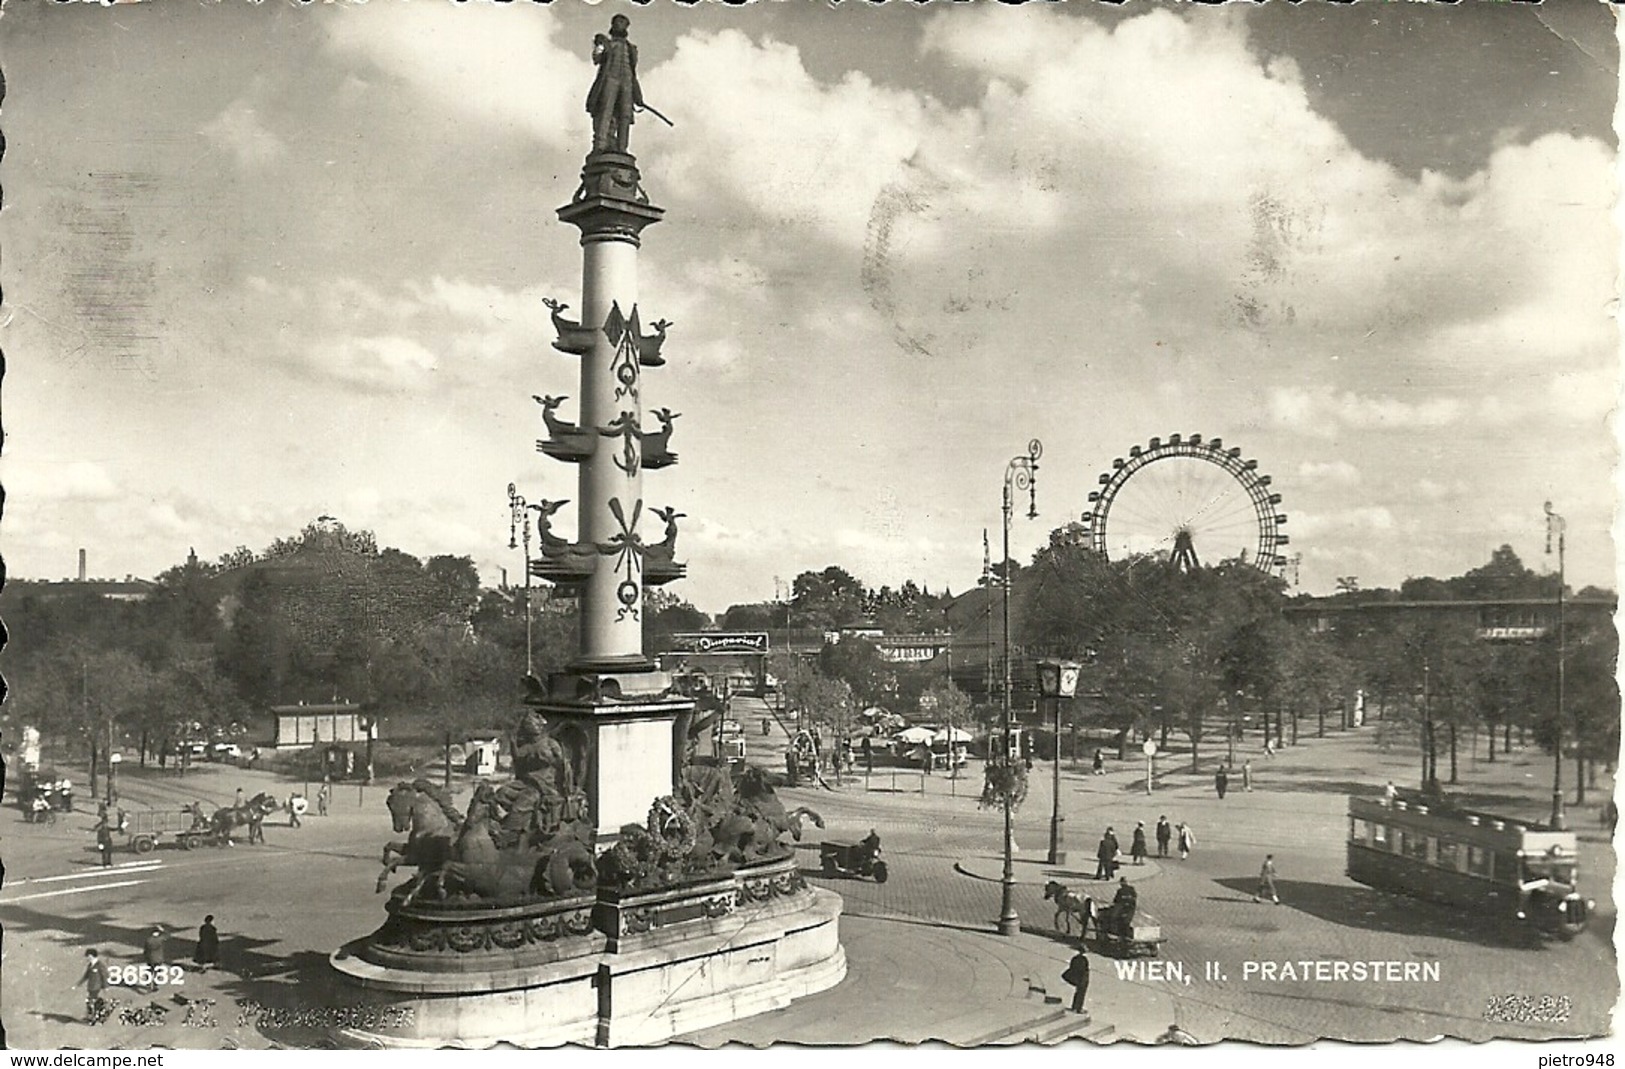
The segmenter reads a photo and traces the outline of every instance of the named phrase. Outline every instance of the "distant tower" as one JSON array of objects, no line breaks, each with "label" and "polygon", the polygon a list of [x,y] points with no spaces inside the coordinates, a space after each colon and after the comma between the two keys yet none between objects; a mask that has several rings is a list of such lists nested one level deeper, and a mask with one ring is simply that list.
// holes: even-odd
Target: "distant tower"
[{"label": "distant tower", "polygon": [[87,578],[87,552],[85,548],[78,549],[78,582],[85,582]]}]

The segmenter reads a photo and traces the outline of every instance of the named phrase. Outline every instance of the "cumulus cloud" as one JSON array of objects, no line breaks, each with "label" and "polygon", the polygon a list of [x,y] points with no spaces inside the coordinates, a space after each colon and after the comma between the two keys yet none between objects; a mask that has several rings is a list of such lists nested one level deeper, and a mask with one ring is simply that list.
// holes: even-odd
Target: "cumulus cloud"
[{"label": "cumulus cloud", "polygon": [[558,21],[552,12],[535,5],[466,5],[415,3],[348,5],[327,22],[329,46],[344,55],[361,58],[409,90],[420,95],[431,114],[456,116],[460,120],[522,135],[556,147],[581,145],[590,127],[584,109],[585,88],[592,83],[592,67],[584,52],[566,50],[553,43]]},{"label": "cumulus cloud", "polygon": [[255,109],[245,101],[238,99],[198,131],[215,147],[232,155],[240,166],[249,168],[267,163],[285,154],[286,147],[280,138],[266,128]]},{"label": "cumulus cloud", "polygon": [[112,500],[118,496],[120,488],[104,466],[98,463],[83,460],[64,462],[33,460],[25,454],[8,456],[0,473],[0,479],[13,502],[98,502]]},{"label": "cumulus cloud", "polygon": [[1318,462],[1307,461],[1300,463],[1297,474],[1300,479],[1329,486],[1350,487],[1359,484],[1361,480],[1361,474],[1358,468],[1346,461]]}]

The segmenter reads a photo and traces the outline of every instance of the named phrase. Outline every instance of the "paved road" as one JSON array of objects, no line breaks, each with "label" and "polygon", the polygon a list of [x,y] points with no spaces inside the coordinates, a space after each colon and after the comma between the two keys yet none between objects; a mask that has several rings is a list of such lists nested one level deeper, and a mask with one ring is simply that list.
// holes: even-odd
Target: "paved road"
[{"label": "paved road", "polygon": [[[1619,989],[1611,947],[1613,851],[1598,833],[1581,834],[1586,890],[1599,901],[1595,928],[1571,943],[1523,950],[1437,907],[1369,892],[1343,878],[1343,810],[1349,780],[1376,785],[1409,769],[1404,755],[1384,755],[1359,734],[1308,743],[1269,763],[1255,760],[1255,790],[1216,800],[1207,781],[1169,769],[1149,800],[1137,768],[1113,768],[1104,777],[1066,770],[1061,791],[1073,862],[1055,871],[1041,863],[1050,807],[1049,776],[1039,773],[1017,819],[1017,907],[1028,930],[1009,940],[992,934],[1000,886],[976,874],[998,873],[999,814],[976,807],[977,766],[961,780],[882,773],[838,788],[784,791],[786,804],[813,806],[827,825],[813,836],[856,840],[873,827],[883,836],[893,878],[885,885],[818,874],[814,838],[800,845],[805,871],[846,899],[843,933],[853,971],[840,987],[779,1012],[689,1037],[697,1042],[943,1037],[958,1042],[1015,1035],[1053,1009],[1069,944],[1049,931],[1052,907],[1042,900],[1042,880],[1053,874],[1088,891],[1093,841],[1108,822],[1126,843],[1134,820],[1187,819],[1198,832],[1198,848],[1190,860],[1161,862],[1138,874],[1142,908],[1156,915],[1169,933],[1162,960],[1184,963],[1191,982],[1145,975],[1119,978],[1098,958],[1090,1004],[1115,1037],[1149,1041],[1174,1022],[1205,1042],[1223,1037],[1292,1044],[1327,1034],[1363,1038],[1591,1034],[1604,1030]],[[265,846],[117,855],[118,867],[102,871],[93,848],[91,813],[67,815],[55,826],[26,826],[14,805],[0,812],[7,871],[0,906],[5,927],[3,993],[9,1038],[16,1046],[264,1046],[312,1041],[309,1033],[238,1018],[234,998],[270,1005],[323,1005],[341,999],[325,969],[327,952],[382,922],[382,899],[372,893],[379,848],[391,835],[381,789],[338,788],[331,818],[308,817],[304,829],[270,824]],[[185,956],[204,913],[215,913],[223,938],[221,968],[206,976],[189,973],[181,992],[220,1000],[213,1027],[182,1027],[178,1008],[162,1028],[109,1024],[95,1031],[77,1022],[83,997],[72,989],[88,945],[109,950],[115,964],[137,961],[142,936],[154,922],[182,931],[172,949]],[[1363,985],[1268,982],[1240,975],[1246,960],[1297,960],[1307,957],[1439,962],[1440,983]],[[236,788],[291,790],[268,774],[209,767],[180,781],[130,773],[122,784],[127,805],[228,801]],[[1508,993],[1568,995],[1574,1012],[1567,1025],[1489,1025],[1481,1019],[1486,998]],[[1512,763],[1463,770],[1486,790],[1529,777],[1535,799],[1548,764],[1515,754]],[[1284,905],[1253,904],[1251,884],[1264,851],[1276,852]],[[1216,962],[1225,978],[1203,978],[1207,961]]]}]

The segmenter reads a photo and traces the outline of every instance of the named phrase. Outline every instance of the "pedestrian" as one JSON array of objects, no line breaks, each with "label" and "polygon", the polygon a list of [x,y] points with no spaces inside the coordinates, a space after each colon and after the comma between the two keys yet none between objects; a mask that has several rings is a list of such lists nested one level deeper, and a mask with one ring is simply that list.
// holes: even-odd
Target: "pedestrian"
[{"label": "pedestrian", "polygon": [[1187,859],[1195,843],[1194,831],[1183,821],[1177,824],[1177,839],[1181,860]]},{"label": "pedestrian", "polygon": [[84,972],[74,986],[81,984],[86,986],[86,1018],[88,1024],[98,1024],[102,999],[102,994],[108,983],[108,970],[95,947],[85,950],[86,966]]},{"label": "pedestrian", "polygon": [[242,807],[245,803],[244,788],[238,787],[235,792],[234,807]]},{"label": "pedestrian", "polygon": [[1267,854],[1261,867],[1258,888],[1253,897],[1253,902],[1259,902],[1266,892],[1275,904],[1280,904],[1275,884],[1276,869],[1273,859],[1273,854]]},{"label": "pedestrian", "polygon": [[219,937],[213,915],[206,915],[199,931],[194,957],[195,962],[201,971],[206,971],[217,963],[219,943]]},{"label": "pedestrian", "polygon": [[1119,845],[1112,828],[1108,827],[1101,838],[1097,848],[1097,868],[1094,878],[1098,880],[1104,879],[1109,880],[1113,875],[1116,864],[1116,858],[1119,852]]},{"label": "pedestrian", "polygon": [[1062,975],[1062,980],[1073,987],[1074,993],[1071,1005],[1071,1012],[1080,1014],[1084,1013],[1084,1006],[1090,979],[1090,966],[1086,950],[1086,944],[1080,939],[1077,952]]},{"label": "pedestrian", "polygon": [[329,777],[324,774],[323,781],[317,793],[317,811],[319,816],[325,817],[329,815],[329,807],[331,796],[331,783]]},{"label": "pedestrian", "polygon": [[149,971],[149,975],[138,991],[145,993],[152,993],[158,990],[159,969],[166,964],[167,952],[167,937],[162,925],[155,925],[143,943],[143,961]]},{"label": "pedestrian", "polygon": [[1221,765],[1216,772],[1215,777],[1215,787],[1218,798],[1222,800],[1225,796],[1228,786],[1228,772],[1225,766]]},{"label": "pedestrian", "polygon": [[1384,806],[1391,808],[1397,798],[1397,789],[1392,780],[1389,780],[1384,789]]},{"label": "pedestrian", "polygon": [[1242,780],[1244,792],[1252,792],[1250,761],[1244,761],[1242,768]]},{"label": "pedestrian", "polygon": [[302,816],[308,811],[308,802],[303,796],[297,793],[292,793],[288,799],[289,823],[290,827],[302,827]]},{"label": "pedestrian", "polygon": [[1275,752],[1272,740],[1267,735],[1264,744],[1264,753],[1267,758],[1272,758]]},{"label": "pedestrian", "polygon": [[1098,748],[1094,752],[1092,766],[1093,775],[1104,775],[1104,755],[1102,750]]},{"label": "pedestrian", "polygon": [[101,867],[112,867],[112,860],[113,842],[111,828],[105,814],[96,828],[97,842],[101,858]]},{"label": "pedestrian", "polygon": [[1131,848],[1131,856],[1135,865],[1142,865],[1148,853],[1147,842],[1143,821],[1137,823],[1133,833]]},{"label": "pedestrian", "polygon": [[1159,857],[1165,858],[1169,856],[1169,847],[1172,837],[1172,827],[1164,814],[1159,818],[1155,831]]}]

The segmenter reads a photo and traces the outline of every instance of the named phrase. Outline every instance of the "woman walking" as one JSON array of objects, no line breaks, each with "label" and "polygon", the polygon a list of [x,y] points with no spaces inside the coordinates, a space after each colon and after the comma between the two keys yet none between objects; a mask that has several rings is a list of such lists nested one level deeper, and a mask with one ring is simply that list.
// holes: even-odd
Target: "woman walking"
[{"label": "woman walking", "polygon": [[1177,826],[1177,843],[1181,859],[1187,859],[1195,842],[1194,833],[1186,823],[1180,822]]}]

